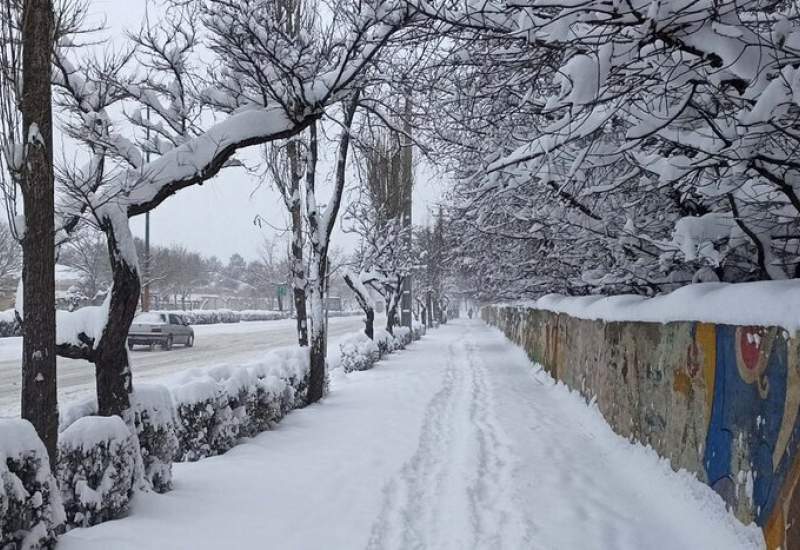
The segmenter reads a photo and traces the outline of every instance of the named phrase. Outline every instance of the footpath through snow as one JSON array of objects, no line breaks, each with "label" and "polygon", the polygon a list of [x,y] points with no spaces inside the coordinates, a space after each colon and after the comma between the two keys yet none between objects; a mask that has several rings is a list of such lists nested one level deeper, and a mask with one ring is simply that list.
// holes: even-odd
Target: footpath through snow
[{"label": "footpath through snow", "polygon": [[221,456],[175,467],[175,490],[164,495],[148,494],[136,497],[128,518],[72,531],[63,537],[58,550],[270,548],[300,549],[511,549],[717,549],[760,548],[763,544],[760,529],[742,526],[726,510],[715,493],[686,473],[676,474],[652,452],[615,436],[597,411],[532,366],[526,357],[497,331],[475,321],[457,321],[429,333],[423,340],[381,362],[371,371],[334,376],[331,395],[321,403],[288,415],[275,431],[265,433]]}]

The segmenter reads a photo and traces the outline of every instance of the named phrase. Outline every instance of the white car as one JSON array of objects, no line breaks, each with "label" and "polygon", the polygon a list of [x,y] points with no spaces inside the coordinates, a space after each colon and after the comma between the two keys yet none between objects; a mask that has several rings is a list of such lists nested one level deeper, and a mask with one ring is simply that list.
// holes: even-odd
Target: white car
[{"label": "white car", "polygon": [[135,345],[146,345],[152,350],[156,345],[160,345],[163,349],[168,350],[172,348],[174,344],[182,344],[188,347],[192,347],[194,342],[194,332],[187,322],[179,315],[171,313],[152,311],[141,313],[135,317],[129,330],[128,339],[128,349],[133,350]]}]

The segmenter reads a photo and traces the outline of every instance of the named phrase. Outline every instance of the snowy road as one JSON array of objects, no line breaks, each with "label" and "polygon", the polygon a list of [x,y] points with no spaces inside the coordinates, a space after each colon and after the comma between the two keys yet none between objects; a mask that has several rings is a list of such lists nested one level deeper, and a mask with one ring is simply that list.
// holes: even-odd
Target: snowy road
[{"label": "snowy road", "polygon": [[[202,367],[255,359],[266,350],[294,344],[296,336],[293,319],[277,321],[247,322],[235,324],[201,325],[193,327],[196,337],[194,348],[185,348],[179,345],[170,351],[148,351],[144,348],[138,348],[131,353],[135,381],[149,380],[187,368]],[[0,416],[19,416],[21,338],[0,338]],[[94,392],[94,371],[92,366],[84,361],[58,358],[59,403],[63,403],[89,395]],[[363,325],[360,316],[331,318],[329,324],[331,338],[359,330]]]},{"label": "snowy road", "polygon": [[278,428],[237,447],[224,456],[176,466],[175,490],[165,495],[139,495],[126,519],[68,533],[59,546],[59,550],[268,548],[353,550],[406,549],[554,549],[732,549],[762,547],[760,530],[742,526],[726,512],[720,498],[689,475],[673,473],[657,456],[614,435],[596,411],[531,366],[526,357],[495,331],[477,322],[459,321],[432,332],[420,342],[382,362],[370,371],[336,376],[325,402],[291,413]]}]

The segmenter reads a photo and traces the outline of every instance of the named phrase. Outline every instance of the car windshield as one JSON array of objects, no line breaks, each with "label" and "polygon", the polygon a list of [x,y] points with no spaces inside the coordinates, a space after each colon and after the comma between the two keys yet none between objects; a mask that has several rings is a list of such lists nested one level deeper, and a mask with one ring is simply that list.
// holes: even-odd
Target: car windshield
[{"label": "car windshield", "polygon": [[143,324],[164,324],[165,322],[164,315],[162,314],[151,312],[142,313],[135,317],[134,323]]}]

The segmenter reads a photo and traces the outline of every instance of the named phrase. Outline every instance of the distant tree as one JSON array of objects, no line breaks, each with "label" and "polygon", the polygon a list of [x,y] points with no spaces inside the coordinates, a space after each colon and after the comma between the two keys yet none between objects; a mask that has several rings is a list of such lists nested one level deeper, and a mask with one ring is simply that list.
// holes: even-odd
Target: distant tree
[{"label": "distant tree", "polygon": [[72,268],[80,274],[80,282],[79,286],[80,294],[91,300],[108,290],[111,280],[111,267],[109,262],[105,236],[101,232],[89,227],[87,227],[70,236],[69,240],[62,244],[59,256],[59,262]]},{"label": "distant tree", "polygon": [[236,286],[244,280],[247,264],[246,260],[239,253],[234,253],[230,258],[226,267],[225,268],[225,274],[229,280],[231,285]]},{"label": "distant tree", "polygon": [[19,243],[6,223],[0,223],[0,285],[7,287],[15,282],[21,274],[22,262],[22,250]]},{"label": "distant tree", "polygon": [[411,186],[405,185],[406,150],[401,145],[400,136],[389,131],[371,128],[372,139],[361,143],[362,179],[357,198],[350,203],[345,214],[347,230],[359,234],[360,246],[355,258],[355,272],[344,272],[344,279],[355,295],[367,318],[366,334],[371,335],[373,331],[371,321],[374,317],[373,306],[366,290],[370,289],[383,297],[387,314],[386,329],[390,334],[399,322],[398,311],[406,278],[411,275],[411,229],[404,219]]}]

